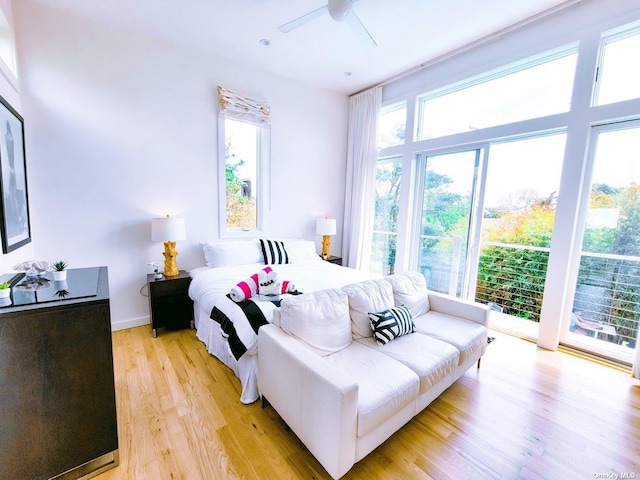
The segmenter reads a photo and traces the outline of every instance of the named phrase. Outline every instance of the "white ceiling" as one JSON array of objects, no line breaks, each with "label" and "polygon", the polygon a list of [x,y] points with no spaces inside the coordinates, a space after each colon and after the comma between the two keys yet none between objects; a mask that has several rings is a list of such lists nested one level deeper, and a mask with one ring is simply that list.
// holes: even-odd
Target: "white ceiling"
[{"label": "white ceiling", "polygon": [[[280,32],[277,27],[326,4],[325,0],[55,0],[32,0],[36,3],[100,22],[137,30],[222,57],[345,94],[353,93],[561,4],[566,0],[360,0],[354,2],[353,8],[378,45],[371,49],[363,48],[345,22],[335,22],[326,14],[287,34]],[[259,41],[266,38],[272,43],[267,47],[260,45]]]}]

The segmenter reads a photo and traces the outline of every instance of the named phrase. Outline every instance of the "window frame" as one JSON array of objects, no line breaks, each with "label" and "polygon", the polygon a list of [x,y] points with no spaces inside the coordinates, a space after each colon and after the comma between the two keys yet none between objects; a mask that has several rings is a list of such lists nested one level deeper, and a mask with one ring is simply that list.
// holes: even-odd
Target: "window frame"
[{"label": "window frame", "polygon": [[[441,138],[442,136],[432,138],[425,136],[424,127],[422,120],[426,103],[430,100],[448,95],[469,88],[501,78],[572,55],[579,55],[579,42],[571,42],[562,46],[492,69],[457,82],[450,83],[442,87],[415,96],[415,106],[416,118],[413,135],[413,141],[418,142]],[[506,125],[534,119],[529,119],[513,121],[503,124]],[[469,132],[455,132],[444,136],[464,134]],[[555,113],[535,118],[542,118],[558,114]],[[572,90],[575,85],[575,73],[572,85]],[[496,125],[485,128],[495,128],[502,125]],[[572,109],[569,107],[568,112]]]},{"label": "window frame", "polygon": [[615,43],[640,34],[640,21],[636,21],[601,33],[599,48],[598,49],[598,56],[593,84],[592,95],[590,101],[590,107],[598,107],[615,103],[628,101],[634,99],[628,99],[618,100],[614,102],[603,103],[599,103],[600,89],[604,72],[605,50],[608,45]]},{"label": "window frame", "polygon": [[[256,238],[264,234],[264,214],[267,210],[270,197],[270,125],[253,123],[245,120],[219,114],[218,119],[218,170],[219,238]],[[256,127],[257,131],[256,172],[256,228],[242,229],[229,228],[227,222],[226,181],[226,160],[225,156],[226,142],[226,131],[225,127],[227,119],[233,121],[245,122]]]}]

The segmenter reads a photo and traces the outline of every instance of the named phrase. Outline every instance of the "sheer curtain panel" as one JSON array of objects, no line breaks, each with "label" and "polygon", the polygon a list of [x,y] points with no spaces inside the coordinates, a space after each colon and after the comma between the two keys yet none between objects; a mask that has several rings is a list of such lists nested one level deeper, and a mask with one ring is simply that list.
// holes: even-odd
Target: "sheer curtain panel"
[{"label": "sheer curtain panel", "polygon": [[636,339],[636,343],[634,359],[632,373],[634,377],[640,379],[640,348],[637,344],[637,340]]},{"label": "sheer curtain panel", "polygon": [[348,146],[347,159],[347,175],[342,255],[344,264],[352,268],[368,270],[371,251],[371,242],[373,230],[373,221],[375,202],[374,194],[377,153],[378,116],[380,111],[382,99],[382,87],[376,87],[349,98]]}]

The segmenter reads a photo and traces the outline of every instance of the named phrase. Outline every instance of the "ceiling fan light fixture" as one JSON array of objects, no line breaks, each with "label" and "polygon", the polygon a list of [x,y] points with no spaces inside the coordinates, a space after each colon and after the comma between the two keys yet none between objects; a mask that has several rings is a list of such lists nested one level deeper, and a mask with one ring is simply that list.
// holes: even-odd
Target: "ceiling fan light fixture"
[{"label": "ceiling fan light fixture", "polygon": [[333,20],[338,21],[343,21],[351,11],[352,5],[351,0],[329,0],[327,7],[330,15]]}]

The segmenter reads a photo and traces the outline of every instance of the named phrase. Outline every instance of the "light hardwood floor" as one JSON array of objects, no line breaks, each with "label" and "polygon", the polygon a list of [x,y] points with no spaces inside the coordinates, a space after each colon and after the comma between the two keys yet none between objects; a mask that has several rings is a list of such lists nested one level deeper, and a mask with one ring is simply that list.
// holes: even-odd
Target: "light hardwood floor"
[{"label": "light hardwood floor", "polygon": [[[640,479],[640,383],[628,373],[564,353],[545,351],[529,342],[492,331],[497,338],[488,348],[480,369],[472,368],[425,410],[349,471],[343,479],[575,479],[616,478],[610,474],[625,472]],[[125,479],[329,479],[327,474],[270,406],[262,410],[259,402],[245,406],[238,401],[240,384],[231,371],[207,353],[193,330],[161,331],[154,340],[147,326],[113,333],[120,454],[120,465],[96,477],[100,480]]]}]

